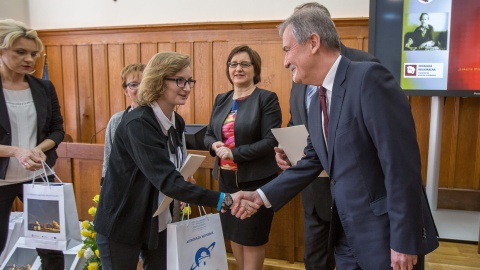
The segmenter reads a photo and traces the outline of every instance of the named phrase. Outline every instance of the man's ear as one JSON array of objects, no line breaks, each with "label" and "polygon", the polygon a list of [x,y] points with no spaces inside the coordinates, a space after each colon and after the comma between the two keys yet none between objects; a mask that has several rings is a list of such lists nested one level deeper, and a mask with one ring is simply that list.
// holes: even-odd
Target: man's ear
[{"label": "man's ear", "polygon": [[320,39],[319,35],[315,33],[314,33],[312,34],[311,34],[307,42],[308,42],[309,45],[311,49],[311,53],[314,54],[320,49],[321,40]]}]

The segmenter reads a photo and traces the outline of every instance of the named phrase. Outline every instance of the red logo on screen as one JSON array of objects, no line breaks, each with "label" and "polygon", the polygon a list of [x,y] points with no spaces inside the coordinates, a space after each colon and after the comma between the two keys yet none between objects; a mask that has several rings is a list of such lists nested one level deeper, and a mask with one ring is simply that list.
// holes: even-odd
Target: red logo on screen
[{"label": "red logo on screen", "polygon": [[405,65],[404,76],[404,77],[415,76],[417,75],[417,65]]},{"label": "red logo on screen", "polygon": [[434,0],[419,0],[420,3],[426,4],[431,2]]}]

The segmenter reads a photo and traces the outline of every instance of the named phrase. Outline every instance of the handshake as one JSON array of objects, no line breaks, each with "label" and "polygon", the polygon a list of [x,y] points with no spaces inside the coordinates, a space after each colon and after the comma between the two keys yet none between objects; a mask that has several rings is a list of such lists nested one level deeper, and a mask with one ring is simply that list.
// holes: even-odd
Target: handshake
[{"label": "handshake", "polygon": [[[243,220],[253,215],[264,203],[261,197],[257,191],[239,191],[231,195],[234,203],[230,206],[231,214]],[[221,212],[224,213],[228,210],[222,209]]]}]

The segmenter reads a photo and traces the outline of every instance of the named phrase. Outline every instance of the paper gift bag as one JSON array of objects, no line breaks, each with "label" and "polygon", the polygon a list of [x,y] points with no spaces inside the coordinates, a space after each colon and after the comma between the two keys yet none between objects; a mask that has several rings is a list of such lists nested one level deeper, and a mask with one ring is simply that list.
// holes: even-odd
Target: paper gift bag
[{"label": "paper gift bag", "polygon": [[15,245],[18,239],[23,236],[24,231],[23,230],[23,212],[11,212],[10,214],[10,218],[8,235],[4,250],[0,255],[0,264],[3,262],[9,253]]},{"label": "paper gift bag", "polygon": [[169,224],[167,226],[167,269],[172,270],[200,270],[204,269],[215,270],[228,270],[225,245],[223,235],[219,214],[216,214],[210,214],[187,220]]},{"label": "paper gift bag", "polygon": [[[38,183],[24,184],[24,225],[25,245],[31,247],[58,250],[67,250],[81,243],[81,238],[79,222],[72,183],[51,183],[47,181],[43,183]],[[53,174],[59,180],[53,170],[44,164]],[[43,176],[47,175],[45,168]]]}]

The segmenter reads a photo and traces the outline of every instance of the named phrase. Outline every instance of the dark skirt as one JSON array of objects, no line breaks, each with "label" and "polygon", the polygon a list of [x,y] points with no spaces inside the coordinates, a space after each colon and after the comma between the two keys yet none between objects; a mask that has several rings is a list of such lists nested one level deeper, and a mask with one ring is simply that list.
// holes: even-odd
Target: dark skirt
[{"label": "dark skirt", "polygon": [[[244,220],[239,219],[232,215],[230,211],[224,213],[220,213],[221,220],[224,237],[226,240],[230,240],[241,245],[248,246],[258,246],[266,244],[268,240],[274,213],[275,212],[271,209],[261,206],[255,214]],[[246,191],[253,191],[267,183],[276,177],[277,174],[271,176],[260,180],[244,183],[239,183],[239,187],[237,187],[236,171],[220,170],[219,191],[227,193],[234,193],[241,190]]]}]

